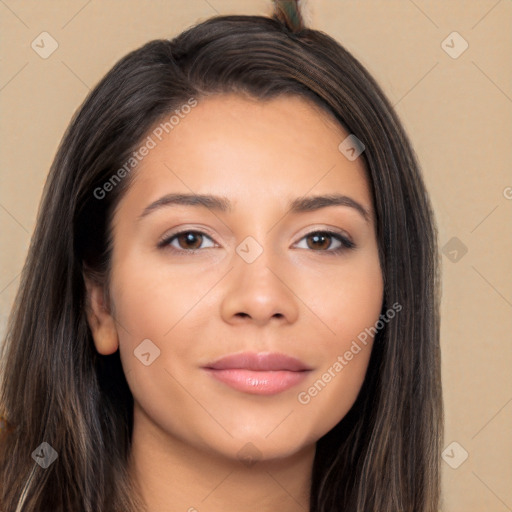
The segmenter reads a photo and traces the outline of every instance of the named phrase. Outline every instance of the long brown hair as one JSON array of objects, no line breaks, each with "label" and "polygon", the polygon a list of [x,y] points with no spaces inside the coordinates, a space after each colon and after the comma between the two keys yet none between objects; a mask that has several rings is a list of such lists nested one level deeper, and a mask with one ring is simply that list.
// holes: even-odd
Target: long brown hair
[{"label": "long brown hair", "polygon": [[[443,431],[439,339],[439,268],[436,225],[427,192],[412,147],[394,110],[375,80],[351,54],[326,33],[306,28],[295,2],[278,2],[272,16],[216,16],[168,40],[153,40],[121,59],[96,86],[73,117],[59,147],[46,182],[34,232],[2,348],[2,380],[0,384],[0,412],[7,424],[0,437],[0,510],[11,512],[138,512],[145,508],[133,489],[127,471],[132,429],[133,399],[123,373],[118,352],[108,357],[97,354],[86,318],[85,271],[108,284],[112,237],[111,218],[136,169],[99,198],[97,190],[117,173],[154,125],[192,98],[199,101],[211,94],[231,92],[246,94],[262,101],[284,95],[295,95],[314,102],[335,117],[343,128],[364,143],[363,160],[374,203],[379,254],[384,278],[384,313],[394,302],[403,306],[400,314],[377,333],[364,384],[353,407],[340,423],[317,442],[311,487],[310,512],[437,512],[440,492],[439,462]],[[46,469],[37,464],[31,454],[45,441],[59,457]]]}]

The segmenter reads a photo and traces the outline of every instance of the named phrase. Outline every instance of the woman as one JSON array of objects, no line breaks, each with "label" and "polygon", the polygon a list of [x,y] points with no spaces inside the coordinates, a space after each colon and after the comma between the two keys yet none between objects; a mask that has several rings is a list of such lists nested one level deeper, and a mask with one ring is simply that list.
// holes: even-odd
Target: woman
[{"label": "woman", "polygon": [[3,350],[0,412],[7,422],[0,441],[1,509],[6,511],[275,510],[415,512],[439,510],[439,456],[442,439],[437,231],[428,196],[408,138],[382,90],[357,60],[325,33],[305,28],[296,2],[277,2],[272,19],[259,16],[217,16],[169,40],[154,40],[120,60],[93,90],[70,123],[50,171]]}]

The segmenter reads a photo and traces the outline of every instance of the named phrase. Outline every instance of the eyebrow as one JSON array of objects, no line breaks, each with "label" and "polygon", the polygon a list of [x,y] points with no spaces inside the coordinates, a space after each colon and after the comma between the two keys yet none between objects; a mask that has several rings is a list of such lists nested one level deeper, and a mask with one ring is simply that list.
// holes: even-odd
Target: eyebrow
[{"label": "eyebrow", "polygon": [[[175,205],[198,206],[221,212],[232,212],[232,205],[228,198],[221,196],[217,196],[205,194],[180,194],[172,193],[164,196],[151,203],[146,207],[138,218],[140,220],[158,209]],[[363,218],[366,222],[370,221],[370,211],[357,201],[348,196],[340,194],[329,194],[327,195],[321,195],[297,198],[289,203],[288,208],[291,213],[299,213],[315,211],[326,207],[337,206],[345,206],[355,209]]]}]

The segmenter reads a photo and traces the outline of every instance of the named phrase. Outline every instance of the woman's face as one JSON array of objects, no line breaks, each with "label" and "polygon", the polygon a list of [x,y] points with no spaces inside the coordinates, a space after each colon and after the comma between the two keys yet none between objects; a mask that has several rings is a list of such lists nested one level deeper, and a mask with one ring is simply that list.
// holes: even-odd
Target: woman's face
[{"label": "woman's face", "polygon": [[[135,402],[135,422],[162,436],[231,458],[283,458],[311,445],[338,423],[353,405],[364,379],[372,344],[371,336],[364,345],[357,336],[376,323],[382,308],[383,283],[378,254],[371,195],[361,159],[348,159],[337,147],[348,136],[331,117],[303,99],[285,96],[266,102],[249,100],[236,95],[216,95],[202,100],[163,137],[150,134],[155,144],[139,164],[130,187],[122,199],[113,219],[113,253],[110,295],[115,327],[115,340],[99,329],[93,329],[97,350],[105,355],[119,349],[125,374]],[[173,194],[215,196],[205,201],[172,202]],[[346,195],[345,204],[327,205],[327,201],[311,202],[312,197]],[[255,356],[230,359],[226,364],[214,364],[223,357],[249,353]],[[368,219],[349,202],[354,201],[370,213]],[[300,361],[293,363],[268,354],[281,354]]]}]

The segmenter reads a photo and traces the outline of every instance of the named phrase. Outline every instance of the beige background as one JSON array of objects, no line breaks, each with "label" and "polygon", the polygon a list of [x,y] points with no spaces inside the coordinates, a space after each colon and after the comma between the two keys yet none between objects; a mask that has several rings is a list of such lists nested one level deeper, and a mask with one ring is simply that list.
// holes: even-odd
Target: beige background
[{"label": "beige background", "polygon": [[[512,251],[512,151],[512,2],[508,0],[392,0],[309,0],[307,14],[309,25],[335,37],[369,69],[390,97],[414,143],[433,202],[440,231],[440,245],[444,248],[442,320],[443,377],[446,413],[446,446],[455,441],[459,444],[448,449],[446,459],[453,466],[465,451],[470,455],[456,470],[443,461],[443,512],[512,512],[512,343],[512,274],[510,266]],[[0,206],[1,248],[0,295],[0,326],[2,337],[34,224],[42,187],[59,141],[72,115],[87,93],[120,57],[151,39],[172,37],[185,28],[214,14],[269,14],[270,1],[191,0],[147,1],[125,0],[37,1],[0,0],[1,38],[0,102],[1,178]],[[58,42],[58,48],[47,60],[40,57],[30,45],[45,30]],[[447,38],[451,51],[460,51],[465,40],[469,46],[458,58],[451,58],[440,45],[454,30],[464,39]]]}]

